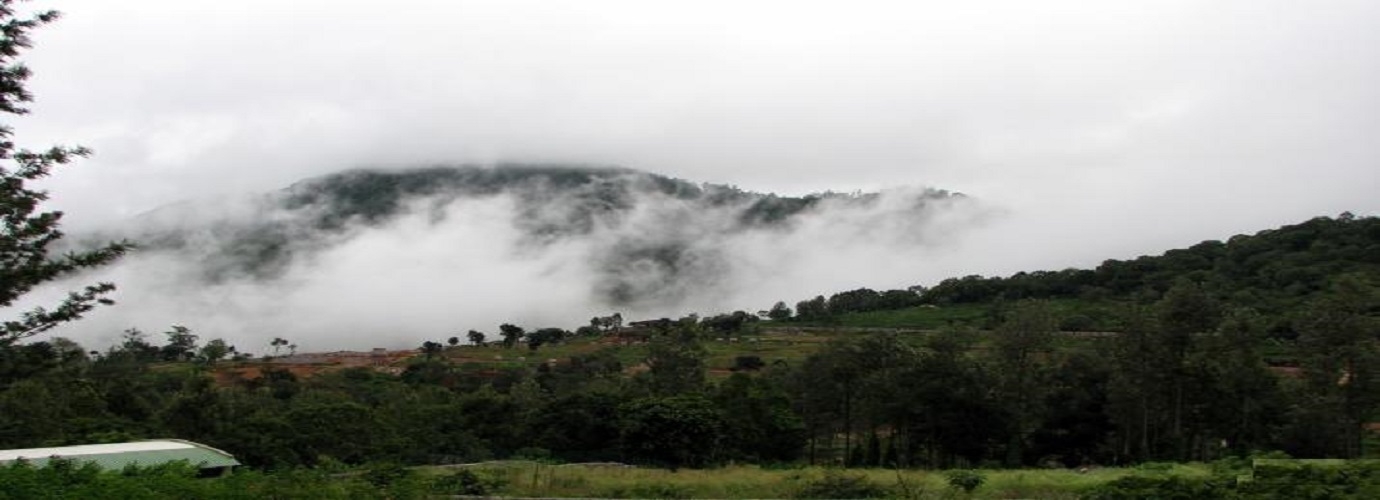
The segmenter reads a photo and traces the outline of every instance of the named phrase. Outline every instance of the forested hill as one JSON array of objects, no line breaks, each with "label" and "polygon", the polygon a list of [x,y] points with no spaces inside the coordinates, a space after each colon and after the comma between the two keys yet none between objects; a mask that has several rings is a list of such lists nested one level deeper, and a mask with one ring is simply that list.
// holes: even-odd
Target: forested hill
[{"label": "forested hill", "polygon": [[742,227],[779,223],[827,199],[867,202],[877,195],[849,195],[826,193],[801,197],[787,197],[744,191],[732,186],[713,184],[697,184],[684,180],[623,168],[539,164],[535,165],[509,164],[491,168],[472,166],[444,166],[402,170],[353,170],[305,180],[291,186],[282,193],[281,205],[289,210],[310,207],[322,208],[318,220],[322,226],[331,227],[356,218],[376,222],[395,216],[408,209],[407,202],[419,198],[438,197],[444,200],[512,194],[518,197],[520,206],[529,223],[528,228],[539,233],[586,233],[601,216],[635,209],[639,196],[655,196],[713,207],[732,206],[739,209],[734,222]]},{"label": "forested hill", "polygon": [[1093,269],[1023,272],[1007,277],[969,276],[944,280],[924,293],[924,302],[941,305],[1027,299],[1073,298],[1089,300],[1155,300],[1181,279],[1198,284],[1207,294],[1224,303],[1255,308],[1265,313],[1292,310],[1309,297],[1324,290],[1341,275],[1357,275],[1372,285],[1380,283],[1380,217],[1359,217],[1346,213],[1336,217],[1320,217],[1298,224],[1263,231],[1250,235],[1236,235],[1224,241],[1210,240],[1185,248],[1129,260],[1108,260]]},{"label": "forested hill", "polygon": [[[795,320],[859,326],[897,326],[928,327],[962,322],[985,328],[999,322],[1002,307],[1026,299],[1052,299],[1058,302],[1068,330],[1120,329],[1119,304],[1155,302],[1177,283],[1190,283],[1219,306],[1251,308],[1270,319],[1269,328],[1273,334],[1290,336],[1296,332],[1292,324],[1301,305],[1332,287],[1344,275],[1372,288],[1380,287],[1380,217],[1358,217],[1346,212],[1338,217],[1320,217],[1298,224],[1217,240],[1204,241],[1193,246],[1129,260],[1108,260],[1093,269],[1023,272],[1004,277],[965,276],[947,279],[927,289],[923,287],[879,292],[864,288],[797,302]],[[777,317],[787,317],[791,313],[779,304]]]},{"label": "forested hill", "polygon": [[1343,215],[1336,218],[1318,217],[1303,223],[1229,238],[1226,242],[1215,240],[1205,241],[1184,249],[1175,249],[1156,256],[1144,256],[1131,260],[1108,260],[1092,270],[1071,269],[1060,271],[1023,272],[1007,277],[970,276],[945,280],[925,293],[928,300],[937,303],[983,302],[999,298],[1006,299],[1077,297],[1088,298],[1159,296],[1178,280],[1185,279],[1198,283],[1220,299],[1263,306],[1293,304],[1303,297],[1322,290],[1338,275],[1355,273],[1380,278],[1380,218]]},{"label": "forested hill", "polygon": [[353,170],[300,181],[290,187],[249,200],[221,204],[199,200],[162,208],[143,217],[132,234],[116,235],[136,240],[145,251],[168,252],[179,261],[193,262],[207,282],[278,279],[295,266],[360,235],[398,227],[400,221],[418,221],[433,231],[463,231],[466,225],[485,245],[512,244],[514,254],[538,254],[549,248],[578,248],[580,265],[592,267],[591,293],[608,305],[671,304],[688,294],[710,291],[732,273],[737,262],[725,250],[727,239],[756,234],[770,239],[774,231],[788,231],[813,216],[846,217],[851,226],[897,225],[910,234],[923,232],[923,225],[940,206],[966,202],[963,195],[935,189],[914,189],[883,193],[822,193],[796,197],[746,191],[729,185],[703,184],[629,169],[548,164],[512,164],[493,166],[440,166],[399,170]]}]

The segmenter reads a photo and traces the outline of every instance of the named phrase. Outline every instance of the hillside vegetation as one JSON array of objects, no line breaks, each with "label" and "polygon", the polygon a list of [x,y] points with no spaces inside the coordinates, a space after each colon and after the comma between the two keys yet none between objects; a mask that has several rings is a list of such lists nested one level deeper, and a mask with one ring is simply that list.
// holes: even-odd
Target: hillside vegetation
[{"label": "hillside vegetation", "polygon": [[[560,462],[621,462],[679,469],[738,464],[916,469],[991,467],[1056,467],[1237,460],[1268,452],[1298,457],[1351,459],[1378,454],[1367,424],[1380,420],[1380,297],[1376,294],[1374,218],[1325,218],[1195,249],[1215,258],[1191,259],[1176,251],[1126,262],[1109,261],[1095,270],[949,280],[929,290],[853,290],[752,314],[746,312],[629,322],[619,315],[599,316],[579,328],[526,328],[511,324],[423,342],[413,355],[355,366],[320,365],[301,371],[302,356],[277,352],[277,359],[258,359],[177,326],[160,342],[139,331],[128,331],[121,344],[96,353],[63,338],[4,347],[0,360],[0,447],[16,448],[162,437],[186,438],[228,450],[257,470],[450,464],[518,458]],[[1105,480],[1104,498],[1128,498],[1161,487],[1248,494],[1253,489],[1188,478]],[[1123,285],[1132,268],[1142,285]],[[287,339],[275,339],[274,350],[291,347]],[[1096,328],[1066,328],[1074,320]]]},{"label": "hillside vegetation", "polygon": [[1210,240],[1186,248],[1128,260],[1108,260],[1093,269],[1021,272],[1007,277],[964,276],[947,279],[931,287],[913,287],[914,296],[905,299],[901,290],[879,292],[863,289],[798,302],[795,319],[804,323],[828,325],[936,328],[954,323],[991,328],[1006,305],[1025,299],[1044,299],[1062,318],[1061,329],[1068,331],[1116,331],[1126,328],[1117,312],[1126,307],[1154,302],[1178,282],[1193,282],[1208,298],[1223,307],[1251,307],[1267,321],[1266,330],[1275,337],[1294,338],[1299,334],[1295,321],[1301,305],[1329,289],[1340,276],[1352,276],[1366,284],[1380,283],[1380,218],[1355,216],[1348,213],[1334,218],[1321,216],[1299,224],[1232,237],[1224,241]]}]

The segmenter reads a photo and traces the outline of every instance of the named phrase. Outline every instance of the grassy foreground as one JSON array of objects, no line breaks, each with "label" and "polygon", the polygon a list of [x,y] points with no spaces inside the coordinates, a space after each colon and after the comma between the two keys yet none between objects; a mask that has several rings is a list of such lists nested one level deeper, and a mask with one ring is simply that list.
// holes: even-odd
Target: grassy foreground
[{"label": "grassy foreground", "polygon": [[[926,499],[1006,499],[1025,498],[1048,499],[1077,499],[1089,488],[1134,473],[1137,469],[1101,468],[1088,471],[1024,469],[978,471],[986,480],[970,494],[951,486],[945,471],[870,469],[831,470],[818,467],[790,469],[765,469],[755,466],[731,466],[714,469],[694,469],[671,470],[588,464],[554,465],[516,461],[489,463],[465,467],[498,483],[492,495],[519,497],[618,498],[695,498],[738,499],[795,498],[808,488],[831,479],[865,477],[868,483],[886,489],[888,497]],[[1189,476],[1202,476],[1210,474],[1204,466],[1175,465],[1162,473]],[[428,469],[430,473],[445,474],[455,469],[439,467]]]}]

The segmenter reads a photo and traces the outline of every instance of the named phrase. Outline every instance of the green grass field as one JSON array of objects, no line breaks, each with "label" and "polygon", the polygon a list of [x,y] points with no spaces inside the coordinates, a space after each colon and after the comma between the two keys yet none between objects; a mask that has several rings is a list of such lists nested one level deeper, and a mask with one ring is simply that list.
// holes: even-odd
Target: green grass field
[{"label": "green grass field", "polygon": [[[757,356],[769,365],[779,361],[796,366],[831,340],[892,330],[906,342],[919,347],[930,334],[955,326],[979,328],[990,322],[995,313],[992,305],[962,304],[942,307],[923,306],[904,309],[841,315],[827,322],[786,322],[764,321],[749,324],[743,331],[727,336],[707,333],[702,344],[707,352],[706,364],[711,377],[727,377],[736,357]],[[646,344],[640,343],[625,344],[611,339],[577,338],[557,344],[547,344],[532,352],[522,344],[511,350],[492,345],[481,347],[463,345],[446,349],[444,356],[458,363],[472,363],[493,368],[532,368],[551,360],[564,361],[573,356],[590,354],[599,351],[611,352],[627,368],[634,370],[647,356]],[[1112,302],[1095,302],[1073,299],[1047,301],[1057,318],[1083,317],[1099,328],[1113,324],[1122,305]],[[1061,350],[1095,348],[1103,338],[1094,334],[1072,333],[1055,337],[1055,347]],[[1292,347],[1277,340],[1266,340],[1261,353],[1274,364],[1288,364],[1297,360]],[[972,338],[972,347],[981,352],[988,344],[992,332],[980,330]]]},{"label": "green grass field", "polygon": [[[823,480],[832,471],[817,467],[772,470],[754,466],[730,466],[712,469],[686,469],[675,471],[660,469],[578,464],[554,465],[521,461],[511,461],[467,466],[471,470],[502,484],[492,493],[501,496],[587,498],[701,498],[738,499],[794,498],[811,483]],[[1148,473],[1144,470],[1124,468],[1098,468],[1084,472],[1064,469],[1015,469],[978,471],[986,480],[970,494],[949,485],[945,471],[870,469],[835,470],[831,473],[847,477],[863,477],[870,483],[885,489],[891,498],[938,499],[1076,499],[1089,488],[1133,473]],[[1208,467],[1200,465],[1175,465],[1149,473],[1203,476],[1210,474]],[[424,468],[428,473],[445,474],[454,469],[448,467]]]},{"label": "green grass field", "polygon": [[978,325],[989,316],[991,309],[988,305],[965,304],[944,307],[922,306],[904,309],[845,314],[824,322],[794,322],[790,325],[823,327],[831,326],[878,328],[900,328],[937,329],[955,325]]}]

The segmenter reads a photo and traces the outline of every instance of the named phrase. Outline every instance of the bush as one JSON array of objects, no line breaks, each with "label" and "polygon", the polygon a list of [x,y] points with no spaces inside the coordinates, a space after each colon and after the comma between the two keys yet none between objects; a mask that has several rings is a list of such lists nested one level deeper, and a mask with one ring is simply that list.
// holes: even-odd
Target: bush
[{"label": "bush", "polygon": [[1137,500],[1150,499],[1173,500],[1216,500],[1240,498],[1229,484],[1219,480],[1173,476],[1127,476],[1092,488],[1084,498],[1088,500]]},{"label": "bush", "polygon": [[432,481],[431,488],[432,492],[442,494],[484,496],[491,495],[504,485],[503,481],[497,478],[482,475],[466,469],[460,469],[449,475],[441,476]]},{"label": "bush", "polygon": [[1252,460],[1244,457],[1229,456],[1214,461],[1210,463],[1210,469],[1212,473],[1220,475],[1235,474],[1246,474],[1250,472],[1252,467]]},{"label": "bush", "polygon": [[615,488],[603,492],[600,496],[610,498],[662,499],[688,499],[693,497],[690,491],[681,485],[664,484],[642,484],[627,488]]},{"label": "bush", "polygon": [[970,470],[951,470],[946,473],[948,484],[955,489],[960,489],[967,493],[971,493],[985,482],[985,476],[979,472]]},{"label": "bush", "polygon": [[385,488],[409,477],[413,472],[401,464],[394,462],[382,462],[369,465],[365,470],[362,476],[364,480],[370,484],[380,488]]},{"label": "bush", "polygon": [[1138,470],[1146,472],[1165,473],[1171,471],[1175,464],[1171,462],[1145,462],[1136,467]]},{"label": "bush", "polygon": [[523,447],[513,452],[511,458],[519,460],[528,460],[542,462],[552,461],[552,452],[546,448],[534,447]]},{"label": "bush", "polygon": [[887,489],[868,480],[864,474],[848,475],[834,470],[828,470],[823,478],[807,482],[804,487],[795,493],[794,498],[817,499],[864,498],[881,498],[890,495]]},{"label": "bush", "polygon": [[734,360],[734,365],[729,369],[732,371],[756,371],[766,366],[766,363],[762,360],[760,356],[751,355],[749,356],[737,356]]},{"label": "bush", "polygon": [[1091,317],[1081,314],[1075,314],[1067,317],[1062,320],[1059,325],[1059,330],[1067,332],[1079,332],[1094,331],[1098,329],[1097,322]]},{"label": "bush", "polygon": [[1224,499],[1254,500],[1259,499],[1338,500],[1366,500],[1380,498],[1380,464],[1362,461],[1323,461],[1312,463],[1304,461],[1280,461],[1276,463],[1256,463],[1252,477],[1239,483],[1233,477],[1189,478],[1172,475],[1140,476],[1127,476],[1093,488],[1085,498],[1092,500],[1125,500],[1151,498],[1171,500]]},{"label": "bush", "polygon": [[1281,463],[1256,464],[1253,480],[1243,485],[1242,491],[1263,498],[1268,495],[1277,498],[1306,499],[1369,499],[1380,498],[1380,464],[1372,462],[1346,462],[1335,464]]},{"label": "bush", "polygon": [[1286,452],[1278,450],[1273,450],[1269,451],[1252,453],[1250,456],[1251,459],[1260,459],[1283,460],[1292,459],[1292,457]]},{"label": "bush", "polygon": [[196,469],[184,462],[176,462],[148,467],[129,467],[116,471],[105,471],[93,464],[58,459],[49,461],[43,467],[36,467],[27,461],[21,460],[0,467],[0,499],[61,498],[196,498],[208,496],[206,483],[196,480]]}]

